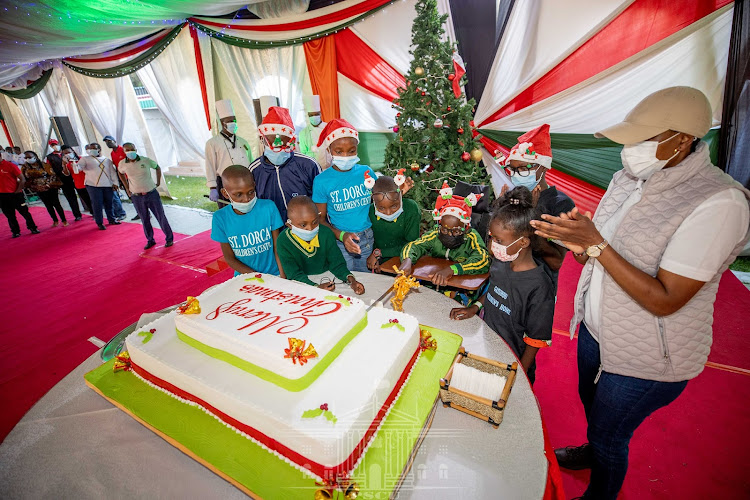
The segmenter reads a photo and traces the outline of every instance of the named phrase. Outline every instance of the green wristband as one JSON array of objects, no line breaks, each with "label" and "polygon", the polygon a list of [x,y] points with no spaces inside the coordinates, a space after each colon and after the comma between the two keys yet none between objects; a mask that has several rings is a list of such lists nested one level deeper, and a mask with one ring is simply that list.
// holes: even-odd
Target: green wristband
[{"label": "green wristband", "polygon": [[339,239],[343,244],[344,238],[344,237],[346,233],[345,231],[341,231],[339,235]]},{"label": "green wristband", "polygon": [[455,265],[451,265],[450,267],[451,269],[454,273],[454,275],[458,275],[459,273],[458,267]]}]

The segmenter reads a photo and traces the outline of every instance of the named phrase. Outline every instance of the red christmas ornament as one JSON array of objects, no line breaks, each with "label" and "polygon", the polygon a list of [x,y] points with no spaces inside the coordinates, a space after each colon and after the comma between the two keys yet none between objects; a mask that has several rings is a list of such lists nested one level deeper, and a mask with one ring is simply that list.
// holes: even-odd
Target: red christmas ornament
[{"label": "red christmas ornament", "polygon": [[464,133],[464,129],[461,127],[460,126],[457,130],[458,135],[459,134],[463,134]]},{"label": "red christmas ornament", "polygon": [[448,106],[447,108],[447,112],[450,112],[451,110],[451,106]]},{"label": "red christmas ornament", "polygon": [[455,78],[455,74],[452,73],[448,75],[448,79],[451,81],[453,81]]},{"label": "red christmas ornament", "polygon": [[426,96],[426,92],[424,91],[422,91],[421,94],[421,96]]},{"label": "red christmas ornament", "polygon": [[399,111],[396,115],[396,117],[401,117],[401,113]]},{"label": "red christmas ornament", "polygon": [[473,128],[475,128],[475,123],[472,119],[472,121],[470,121],[470,126]]},{"label": "red christmas ornament", "polygon": [[464,146],[464,142],[460,140],[458,141],[458,145],[462,147]]},{"label": "red christmas ornament", "polygon": [[463,152],[461,156],[462,161],[467,162],[470,160],[470,154],[467,152]]},{"label": "red christmas ornament", "polygon": [[418,94],[420,92],[420,88],[418,87],[417,86],[415,90]]},{"label": "red christmas ornament", "polygon": [[397,133],[399,131],[399,127],[397,125],[392,128],[392,129],[394,133]]}]

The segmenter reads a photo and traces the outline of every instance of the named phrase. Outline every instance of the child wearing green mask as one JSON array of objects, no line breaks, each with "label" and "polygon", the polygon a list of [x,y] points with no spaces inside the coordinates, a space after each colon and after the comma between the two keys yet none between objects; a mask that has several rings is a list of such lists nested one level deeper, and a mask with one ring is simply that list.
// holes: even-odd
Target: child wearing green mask
[{"label": "child wearing green mask", "polygon": [[316,285],[308,276],[322,274],[329,271],[343,283],[347,283],[356,294],[364,294],[365,288],[347,269],[346,263],[337,246],[333,232],[326,225],[320,225],[320,214],[315,203],[308,196],[297,196],[288,203],[288,218],[286,222],[287,229],[278,238],[278,254],[287,278],[331,291],[336,288],[333,280]]}]

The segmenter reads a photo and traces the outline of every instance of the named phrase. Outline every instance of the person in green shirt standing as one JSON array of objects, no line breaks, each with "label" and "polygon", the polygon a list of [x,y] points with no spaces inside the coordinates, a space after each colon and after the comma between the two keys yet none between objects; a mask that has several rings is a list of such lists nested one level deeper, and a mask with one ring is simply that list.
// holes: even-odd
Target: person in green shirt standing
[{"label": "person in green shirt standing", "polygon": [[290,200],[287,207],[288,220],[285,222],[288,229],[282,232],[277,239],[277,250],[286,278],[331,291],[336,288],[333,281],[317,285],[308,276],[332,272],[336,278],[349,285],[356,294],[361,295],[366,289],[349,271],[344,258],[336,243],[336,239],[332,230],[326,226],[320,226],[320,215],[316,205],[308,196],[297,196]]},{"label": "person in green shirt standing", "polygon": [[300,131],[299,136],[299,143],[300,153],[310,157],[318,162],[322,169],[327,169],[330,165],[327,161],[325,153],[325,148],[318,148],[319,137],[328,123],[322,121],[320,98],[318,95],[312,95],[309,99],[305,99],[308,118],[309,122],[305,128]]},{"label": "person in green shirt standing", "polygon": [[375,272],[380,272],[380,265],[391,258],[399,256],[405,245],[419,238],[421,216],[419,206],[413,199],[403,199],[401,187],[393,178],[386,176],[379,176],[372,187],[372,202],[369,213],[374,237],[374,249],[367,261],[367,267]]},{"label": "person in green shirt standing", "polygon": [[411,273],[413,264],[421,257],[427,255],[456,262],[431,276],[432,283],[438,286],[445,286],[450,278],[455,275],[485,274],[490,268],[490,258],[484,242],[479,233],[470,227],[472,207],[476,204],[481,195],[471,194],[466,197],[452,195],[452,190],[444,188],[437,200],[436,207],[433,212],[433,217],[438,223],[436,228],[423,234],[420,238],[404,246],[401,255],[402,262],[400,267],[407,275]]}]

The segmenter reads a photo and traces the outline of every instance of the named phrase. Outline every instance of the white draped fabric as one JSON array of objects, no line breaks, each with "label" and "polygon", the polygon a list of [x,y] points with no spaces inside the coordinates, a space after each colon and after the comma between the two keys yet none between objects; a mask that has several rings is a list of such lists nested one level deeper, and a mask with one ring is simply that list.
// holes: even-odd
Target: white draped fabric
[{"label": "white draped fabric", "polygon": [[728,5],[617,65],[588,79],[573,87],[531,105],[486,126],[487,129],[520,131],[532,129],[542,123],[549,123],[555,133],[593,133],[620,121],[644,96],[663,88],[680,85],[697,88],[706,94],[714,111],[714,126],[720,125],[726,65],[732,26],[733,7]]},{"label": "white draped fabric", "polygon": [[395,111],[390,102],[368,91],[341,74],[338,74],[339,100],[341,117],[346,119],[358,130],[362,132],[392,132],[391,128],[395,123]]},{"label": "white draped fabric", "polygon": [[[13,142],[24,150],[31,146],[33,141],[31,129],[22,111],[18,105],[19,100],[12,99],[4,95],[0,95],[0,110],[4,118]],[[4,144],[7,139],[3,138]]]},{"label": "white draped fabric", "polygon": [[28,129],[31,141],[27,144],[20,144],[23,150],[29,150],[36,151],[39,155],[44,149],[42,146],[46,137],[49,126],[49,115],[42,101],[41,97],[38,94],[30,99],[18,99],[16,101],[27,124],[30,125]]},{"label": "white draped fabric", "polygon": [[61,70],[61,65],[58,63],[47,84],[38,95],[42,101],[49,116],[68,116],[80,146],[88,142],[85,129],[66,78]]},{"label": "white draped fabric", "polygon": [[[494,60],[493,65],[475,115],[475,123],[480,124],[500,108],[562,61],[630,5],[635,0],[567,0],[563,2],[536,0],[517,0],[514,4],[511,14]],[[583,15],[571,15],[574,11]]]},{"label": "white draped fabric", "polygon": [[[415,5],[417,0],[407,0],[394,3],[353,25],[350,29],[381,57],[402,74],[407,74],[413,57],[409,54],[412,32],[412,25],[416,15]],[[451,24],[449,19],[446,24]]]},{"label": "white draped fabric", "polygon": [[309,9],[310,0],[267,0],[246,6],[248,10],[262,19],[278,18],[305,13]]},{"label": "white draped fabric", "polygon": [[197,70],[193,43],[187,26],[162,53],[148,65],[136,72],[159,109],[183,141],[193,158],[204,158],[204,144],[210,137],[203,110],[201,90]]},{"label": "white draped fabric", "polygon": [[[296,128],[303,128],[307,122],[303,100],[303,83],[307,69],[302,45],[258,50],[245,49],[220,42],[214,41],[212,46],[214,50],[214,69],[220,69],[217,75],[219,94],[216,98],[228,98],[232,99],[240,130],[239,134],[252,142],[257,126],[254,115],[252,100],[261,96],[269,95],[278,97],[281,106],[289,109]],[[244,117],[250,123],[240,120],[241,106]]]},{"label": "white draped fabric", "polygon": [[64,66],[63,70],[73,94],[94,126],[101,135],[113,135],[118,143],[122,143],[125,126],[125,117],[126,98],[124,87],[126,78],[130,86],[129,77],[109,78],[96,78],[85,76]]}]

